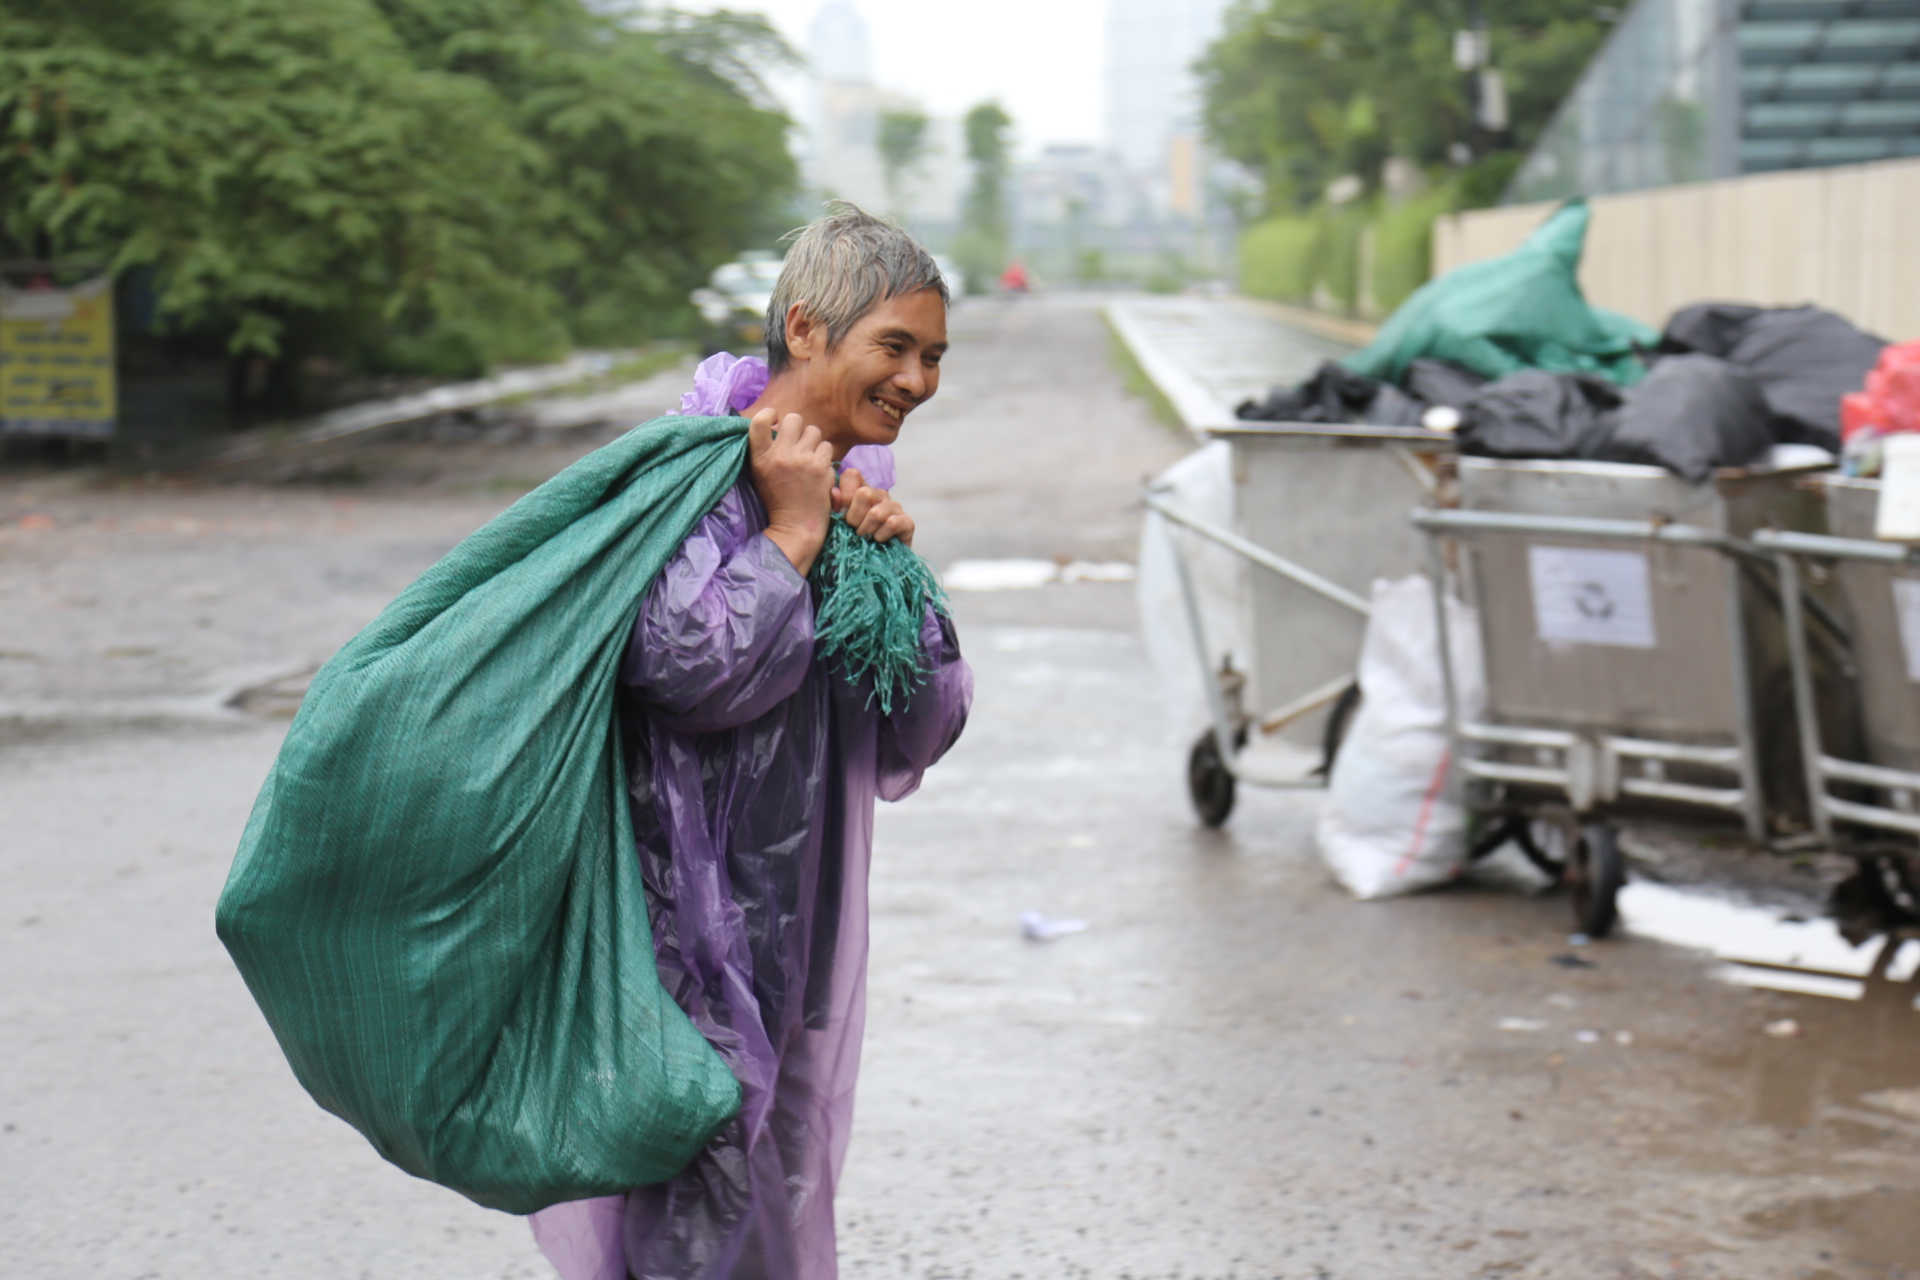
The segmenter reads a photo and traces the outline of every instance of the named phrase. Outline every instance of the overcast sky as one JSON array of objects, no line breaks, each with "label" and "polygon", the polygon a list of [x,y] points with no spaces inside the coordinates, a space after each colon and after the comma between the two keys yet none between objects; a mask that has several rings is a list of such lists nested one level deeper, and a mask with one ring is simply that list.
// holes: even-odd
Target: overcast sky
[{"label": "overcast sky", "polygon": [[[877,84],[918,97],[935,115],[956,116],[985,99],[996,97],[1015,119],[1021,151],[1029,153],[1051,142],[1102,142],[1103,93],[1102,82],[1104,0],[854,0],[869,26]],[[764,12],[798,49],[805,51],[808,26],[821,0],[703,0],[690,6]]]}]

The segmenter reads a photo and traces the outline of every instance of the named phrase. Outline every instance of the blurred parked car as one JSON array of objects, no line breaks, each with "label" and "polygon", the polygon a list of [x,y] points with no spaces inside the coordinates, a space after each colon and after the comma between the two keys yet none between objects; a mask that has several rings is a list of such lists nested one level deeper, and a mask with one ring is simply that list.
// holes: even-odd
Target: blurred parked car
[{"label": "blurred parked car", "polygon": [[782,265],[781,260],[769,251],[746,251],[737,260],[714,269],[708,286],[696,290],[690,295],[709,331],[703,343],[704,354],[758,348],[764,343],[767,308]]},{"label": "blurred parked car", "polygon": [[963,272],[952,259],[943,255],[933,255],[933,260],[942,275],[948,290],[950,304],[957,305],[965,293],[965,281]]}]

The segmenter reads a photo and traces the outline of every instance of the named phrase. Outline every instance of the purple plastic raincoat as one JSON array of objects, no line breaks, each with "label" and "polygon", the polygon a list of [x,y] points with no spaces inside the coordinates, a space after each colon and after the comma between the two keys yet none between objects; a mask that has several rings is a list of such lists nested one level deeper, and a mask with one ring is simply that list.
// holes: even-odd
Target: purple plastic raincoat
[{"label": "purple plastic raincoat", "polygon": [[[622,721],[633,816],[661,980],[742,1081],[745,1102],[737,1120],[672,1182],[550,1208],[530,1218],[539,1245],[565,1280],[828,1280],[837,1273],[832,1198],[847,1147],[865,1010],[867,890],[874,799],[902,799],[959,736],[971,700],[971,678],[950,624],[929,609],[922,633],[931,673],[904,709],[884,717],[866,695],[812,657],[814,603],[807,583],[764,533],[766,513],[745,476],[685,540],[643,601],[622,669]],[[681,412],[710,415],[736,411],[758,397],[768,377],[763,362],[718,355],[702,364]],[[891,452],[867,445],[845,459],[877,488],[893,484]]]}]

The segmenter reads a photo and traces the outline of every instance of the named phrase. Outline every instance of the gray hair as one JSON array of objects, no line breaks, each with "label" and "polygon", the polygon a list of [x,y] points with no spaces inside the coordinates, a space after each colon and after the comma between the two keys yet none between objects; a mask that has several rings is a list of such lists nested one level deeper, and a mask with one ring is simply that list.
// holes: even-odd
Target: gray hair
[{"label": "gray hair", "polygon": [[834,202],[827,213],[789,235],[791,244],[768,304],[765,335],[769,370],[777,374],[791,363],[786,330],[787,312],[796,301],[827,332],[827,349],[834,349],[861,318],[885,300],[927,289],[937,289],[944,305],[952,304],[944,277],[930,253],[907,232],[846,202]]}]

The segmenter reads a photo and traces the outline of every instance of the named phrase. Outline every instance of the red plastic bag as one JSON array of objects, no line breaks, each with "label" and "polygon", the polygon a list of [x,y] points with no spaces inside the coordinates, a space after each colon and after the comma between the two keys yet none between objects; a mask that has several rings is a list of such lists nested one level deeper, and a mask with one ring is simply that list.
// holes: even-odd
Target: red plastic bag
[{"label": "red plastic bag", "polygon": [[1842,399],[1842,438],[1850,439],[1865,429],[1881,435],[1897,432],[1920,432],[1920,340],[1886,347],[1873,370],[1868,373],[1863,391],[1849,394]]}]

